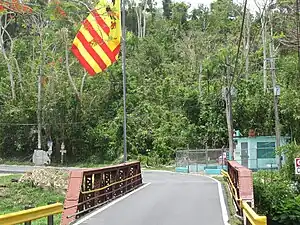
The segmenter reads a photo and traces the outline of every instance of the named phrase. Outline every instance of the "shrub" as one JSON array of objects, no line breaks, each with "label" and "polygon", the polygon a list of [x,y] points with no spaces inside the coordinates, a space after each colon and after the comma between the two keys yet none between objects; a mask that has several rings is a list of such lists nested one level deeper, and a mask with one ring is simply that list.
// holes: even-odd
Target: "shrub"
[{"label": "shrub", "polygon": [[295,169],[294,162],[295,158],[300,157],[300,145],[298,145],[294,142],[291,143],[280,148],[279,151],[280,151],[284,154],[285,158],[285,161],[281,170],[280,171],[282,175],[285,179],[293,181],[294,187],[297,189],[295,190],[299,195],[300,193],[300,176],[295,176]]},{"label": "shrub", "polygon": [[262,214],[267,215],[268,219],[278,224],[287,225],[299,225],[300,217],[299,205],[300,203],[300,196],[297,195],[293,186],[293,182],[286,179],[282,172],[278,171],[260,171],[254,174],[254,191],[255,203],[258,213]]}]

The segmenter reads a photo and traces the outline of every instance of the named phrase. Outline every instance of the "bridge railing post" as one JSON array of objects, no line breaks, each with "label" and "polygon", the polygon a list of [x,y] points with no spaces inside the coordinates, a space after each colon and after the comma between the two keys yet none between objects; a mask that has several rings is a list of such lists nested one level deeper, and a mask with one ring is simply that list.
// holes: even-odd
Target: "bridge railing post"
[{"label": "bridge railing post", "polygon": [[[54,216],[53,215],[49,215],[47,218],[47,225],[54,225]],[[49,202],[48,205],[54,204],[54,202]]]},{"label": "bridge railing post", "polygon": [[[29,205],[24,207],[25,210],[30,209],[35,207]],[[25,225],[31,225],[31,221],[28,221],[23,224]]]}]

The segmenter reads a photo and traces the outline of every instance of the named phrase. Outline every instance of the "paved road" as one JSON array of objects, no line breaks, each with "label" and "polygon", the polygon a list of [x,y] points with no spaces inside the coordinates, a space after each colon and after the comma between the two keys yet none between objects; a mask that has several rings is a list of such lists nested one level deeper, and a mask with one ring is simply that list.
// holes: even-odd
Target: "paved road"
[{"label": "paved road", "polygon": [[199,176],[184,175],[164,172],[143,171],[144,182],[152,184],[136,192],[99,213],[84,221],[76,224],[89,225],[224,225],[218,189],[218,184],[210,178]]}]

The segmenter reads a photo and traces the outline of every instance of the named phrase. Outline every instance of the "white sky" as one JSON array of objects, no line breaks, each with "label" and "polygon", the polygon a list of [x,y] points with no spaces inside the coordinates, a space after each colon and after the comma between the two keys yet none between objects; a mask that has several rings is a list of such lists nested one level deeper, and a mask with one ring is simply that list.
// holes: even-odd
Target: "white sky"
[{"label": "white sky", "polygon": [[[210,6],[210,3],[214,1],[215,0],[181,0],[183,1],[191,4],[191,8],[198,8],[196,7],[200,4],[203,4],[207,6]],[[257,8],[255,3],[254,0],[248,0],[248,5],[247,7],[251,9],[252,13],[253,12],[257,11]],[[162,2],[161,0],[157,0],[158,6],[161,7],[162,7]],[[241,4],[243,3],[243,0],[235,0],[235,2],[237,2]],[[265,0],[257,0],[257,2],[261,2]],[[174,0],[177,2],[182,1],[180,0]]]}]

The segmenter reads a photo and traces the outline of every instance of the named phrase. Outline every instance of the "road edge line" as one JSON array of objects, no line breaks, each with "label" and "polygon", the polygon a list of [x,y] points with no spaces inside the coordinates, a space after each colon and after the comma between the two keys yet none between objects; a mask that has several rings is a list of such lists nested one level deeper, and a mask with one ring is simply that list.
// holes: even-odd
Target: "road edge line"
[{"label": "road edge line", "polygon": [[204,174],[190,173],[186,173],[173,171],[163,170],[155,170],[145,169],[143,170],[142,168],[142,172],[148,172],[146,171],[150,172],[154,172],[169,173],[182,175],[195,176],[205,176]]},{"label": "road edge line", "polygon": [[226,207],[225,200],[224,196],[221,182],[214,178],[209,176],[205,176],[213,180],[217,183],[218,187],[219,196],[221,209],[222,213],[222,217],[223,219],[224,225],[230,225],[229,223],[229,219],[228,212]]},{"label": "road edge line", "polygon": [[110,203],[89,214],[85,216],[81,219],[80,219],[74,223],[71,224],[74,225],[78,225],[94,216],[99,213],[103,211],[117,203],[123,200],[133,194],[143,189],[151,184],[151,182],[147,182],[149,183],[146,183],[140,187],[130,192],[119,198],[118,198]]}]

